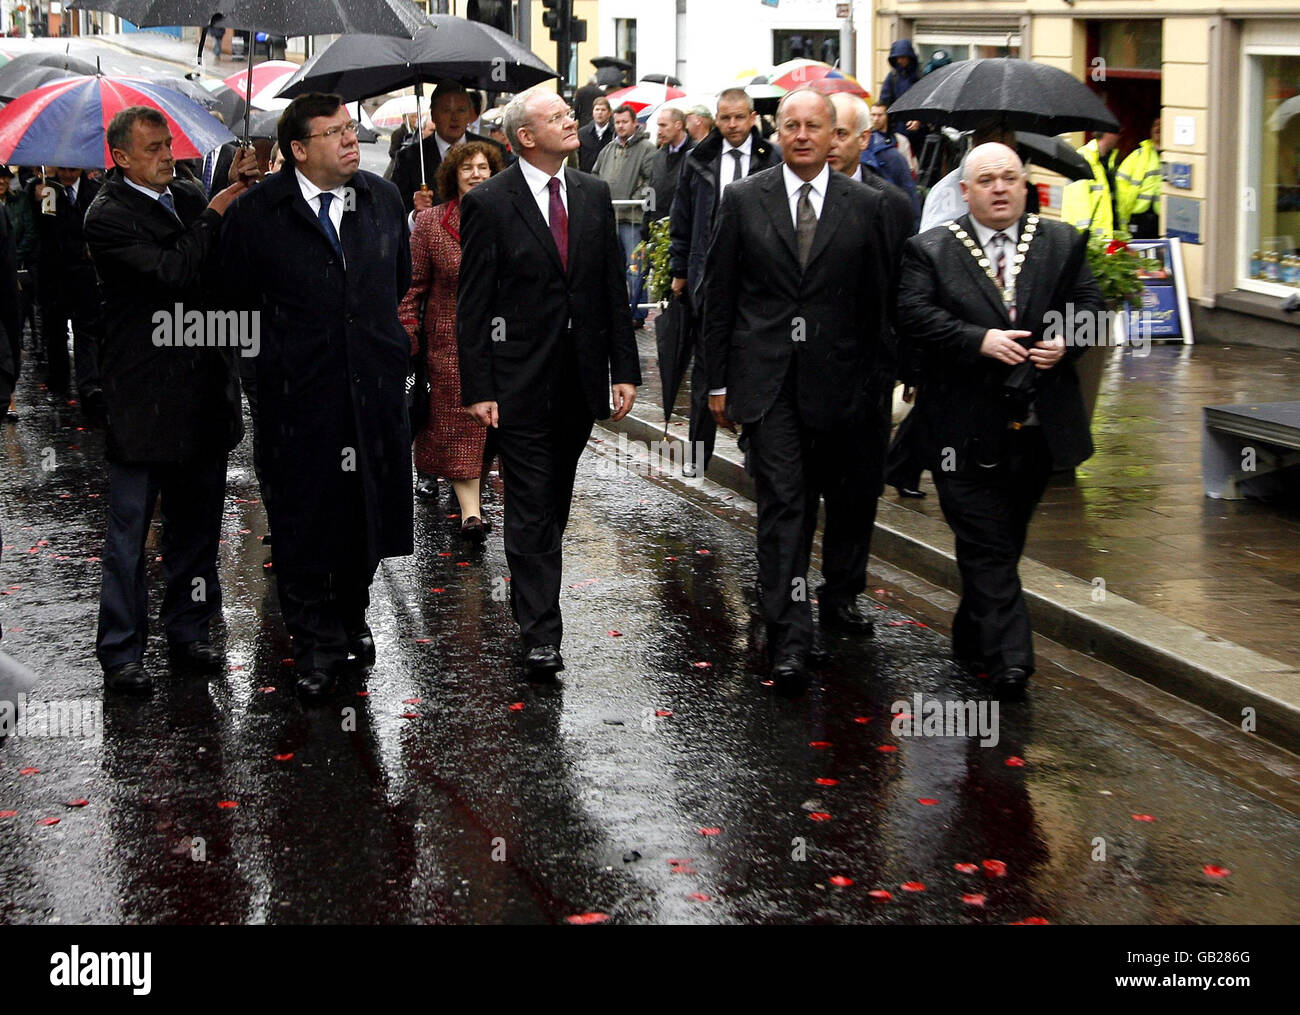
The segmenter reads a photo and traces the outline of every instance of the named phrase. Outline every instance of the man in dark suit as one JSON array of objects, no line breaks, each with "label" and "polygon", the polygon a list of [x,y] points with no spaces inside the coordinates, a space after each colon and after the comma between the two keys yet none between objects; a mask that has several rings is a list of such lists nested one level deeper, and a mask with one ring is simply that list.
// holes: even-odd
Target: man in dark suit
[{"label": "man in dark suit", "polygon": [[820,497],[828,503],[823,549],[825,583],[819,590],[821,625],[851,631],[870,630],[855,603],[864,588],[870,529],[866,519],[877,492],[879,456],[872,451],[879,425],[870,381],[878,363],[887,296],[889,230],[882,197],[827,166],[836,115],[828,97],[802,88],[784,96],[776,119],[784,164],[726,187],[705,271],[704,328],[710,406],[720,427],[744,424],[758,504],[758,562],[761,611],[767,625],[774,681],[792,687],[803,683],[813,630],[807,575]]},{"label": "man in dark suit", "polygon": [[630,412],[641,379],[609,186],[598,178],[563,166],[578,144],[576,122],[561,96],[536,88],[513,98],[504,115],[506,134],[520,161],[466,194],[461,211],[462,256],[457,315],[462,400],[480,424],[499,428],[499,449],[507,491],[504,542],[511,573],[511,605],[519,624],[529,678],[548,679],[563,667],[561,610],[562,538],[567,524],[577,463],[596,419],[612,418],[617,421]]},{"label": "man in dark suit", "polygon": [[615,134],[612,122],[612,108],[608,99],[602,94],[594,102],[591,120],[578,130],[580,145],[578,153],[578,168],[584,172],[593,172],[596,160],[603,148],[613,141]]},{"label": "man in dark suit", "polygon": [[670,215],[670,267],[673,295],[689,297],[695,325],[694,362],[691,378],[691,405],[688,438],[692,452],[692,471],[702,475],[707,468],[716,441],[716,424],[708,403],[708,373],[700,324],[703,319],[705,263],[714,228],[721,193],[735,181],[781,164],[780,153],[758,133],[752,100],[741,88],[724,90],[718,98],[716,127],[696,146],[683,162]]},{"label": "man in dark suit", "polygon": [[213,318],[204,316],[199,346],[180,341],[190,314],[205,315],[222,215],[246,186],[239,182],[208,200],[196,184],[175,180],[171,133],[164,116],[149,107],[134,106],[117,113],[106,130],[115,165],[85,217],[85,236],[99,281],[104,323],[101,364],[108,428],[106,447],[110,485],[96,651],[109,691],[147,693],[152,683],[142,664],[148,630],[146,542],[155,505],[161,495],[163,522],[162,554],[167,587],[160,613],[174,667],[212,674],[222,671],[222,655],[210,642],[209,624],[222,608],[217,556],[225,491],[227,456],[243,435],[233,348],[248,333],[222,326],[219,346]]},{"label": "man in dark suit", "polygon": [[279,120],[279,142],[287,165],[237,201],[228,214],[220,240],[223,271],[231,304],[262,310],[261,353],[255,358],[258,401],[254,422],[261,440],[281,612],[292,639],[298,692],[309,699],[330,693],[345,663],[365,669],[374,663],[374,641],[365,619],[371,581],[381,558],[412,553],[411,441],[405,403],[409,339],[397,316],[398,303],[410,284],[411,254],[400,194],[378,176],[361,170],[355,123],[337,96],[314,93],[296,97]]},{"label": "man in dark suit", "polygon": [[72,375],[67,350],[67,327],[73,325],[75,382],[84,407],[91,412],[103,411],[103,399],[98,362],[100,330],[99,300],[94,270],[86,254],[83,227],[84,217],[99,190],[100,183],[87,177],[80,168],[56,167],[53,179],[35,178],[29,186],[34,202],[38,248],[38,268],[42,283],[38,292],[47,365],[47,388],[59,397],[68,394]]},{"label": "man in dark suit", "polygon": [[1074,363],[1087,347],[1067,344],[1061,333],[1073,334],[1072,315],[1094,315],[1105,308],[1088,264],[1083,237],[1069,225],[1024,214],[1025,174],[1019,156],[1007,146],[991,142],[975,148],[966,159],[961,189],[971,211],[954,222],[928,230],[906,243],[898,306],[900,328],[923,350],[923,379],[916,407],[920,443],[935,480],[944,514],[954,532],[963,596],[953,624],[953,655],[990,675],[992,692],[1007,699],[1021,696],[1034,664],[1030,625],[1017,570],[1030,519],[1053,468],[1072,468],[1091,456],[1093,448]]},{"label": "man in dark suit", "polygon": [[[500,148],[493,140],[468,131],[468,126],[476,117],[469,95],[463,87],[454,83],[443,83],[436,88],[430,100],[429,115],[432,130],[421,138],[422,131],[413,134],[393,159],[388,177],[397,187],[408,213],[426,210],[433,206],[433,190],[421,190],[427,180],[431,188],[443,157],[451,147],[463,141],[482,141]],[[420,144],[424,153],[422,178]],[[504,162],[506,150],[500,149]]]}]

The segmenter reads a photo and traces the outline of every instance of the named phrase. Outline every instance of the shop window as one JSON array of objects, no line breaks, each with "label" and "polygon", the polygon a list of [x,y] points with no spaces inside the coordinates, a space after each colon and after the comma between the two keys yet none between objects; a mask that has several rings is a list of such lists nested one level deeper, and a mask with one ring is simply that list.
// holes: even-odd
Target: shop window
[{"label": "shop window", "polygon": [[1239,273],[1241,287],[1279,294],[1300,289],[1300,52],[1247,52],[1244,63],[1245,76],[1242,156],[1243,160]]}]

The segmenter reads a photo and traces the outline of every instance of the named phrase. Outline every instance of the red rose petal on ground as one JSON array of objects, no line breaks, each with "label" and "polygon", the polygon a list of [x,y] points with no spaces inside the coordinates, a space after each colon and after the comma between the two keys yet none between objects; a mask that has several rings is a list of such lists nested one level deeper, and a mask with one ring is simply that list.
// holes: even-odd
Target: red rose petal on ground
[{"label": "red rose petal on ground", "polygon": [[274,759],[279,762],[285,762],[293,759],[295,753],[291,752],[279,753],[274,755]]},{"label": "red rose petal on ground", "polygon": [[456,519],[460,517],[458,513],[450,513],[446,515],[447,520],[452,520]]},{"label": "red rose petal on ground", "polygon": [[774,681],[770,680],[763,680],[759,682],[763,686],[769,687],[774,686]]},{"label": "red rose petal on ground", "polygon": [[466,561],[459,561],[456,566],[461,567],[469,567],[471,562]]},{"label": "red rose petal on ground", "polygon": [[0,818],[9,818],[17,816],[18,812],[15,810],[0,810]]},{"label": "red rose petal on ground", "polygon": [[706,661],[697,661],[692,663],[694,667],[703,669],[704,668],[711,668],[711,663]]},{"label": "red rose petal on ground", "polygon": [[294,667],[294,661],[292,657],[286,657],[281,660],[281,665],[288,667]]},{"label": "red rose petal on ground", "polygon": [[404,699],[402,703],[410,705],[417,705],[422,703],[422,699],[417,697],[412,698]]},{"label": "red rose petal on ground", "polygon": [[444,558],[449,558],[454,555],[450,552],[444,552],[439,552],[438,556]]},{"label": "red rose petal on ground", "polygon": [[1005,863],[999,860],[987,859],[982,862],[983,869],[992,876],[1000,877],[1005,876],[1007,868]]},{"label": "red rose petal on ground", "polygon": [[897,713],[894,718],[900,719],[911,720],[915,718],[913,714],[907,713]]},{"label": "red rose petal on ground", "polygon": [[703,893],[695,892],[687,894],[687,898],[694,901],[705,903],[712,901],[711,896]]},{"label": "red rose petal on ground", "polygon": [[1221,878],[1229,876],[1232,873],[1230,869],[1217,865],[1204,865],[1203,872],[1208,876]]},{"label": "red rose petal on ground", "polygon": [[1149,822],[1155,822],[1157,819],[1153,816],[1149,814],[1133,814],[1132,817],[1134,821]]},{"label": "red rose petal on ground", "polygon": [[809,813],[808,817],[811,820],[820,822],[832,820],[832,815],[826,812],[815,811]]},{"label": "red rose petal on ground", "polygon": [[406,712],[401,714],[401,718],[410,720],[411,719],[416,719],[420,718],[420,714],[413,712]]},{"label": "red rose petal on ground", "polygon": [[622,632],[615,630],[611,630],[607,633],[612,637],[622,637]]},{"label": "red rose petal on ground", "polygon": [[917,881],[909,881],[900,885],[900,889],[911,892],[918,892],[925,891],[926,887],[924,883]]},{"label": "red rose petal on ground", "polygon": [[917,803],[928,806],[937,805],[940,800],[933,798],[917,798]]},{"label": "red rose petal on ground", "polygon": [[575,925],[582,925],[599,924],[607,922],[610,918],[607,914],[594,912],[572,915],[565,918],[567,923]]},{"label": "red rose petal on ground", "polygon": [[956,863],[953,868],[959,872],[968,874],[977,873],[980,869],[978,865],[971,863]]},{"label": "red rose petal on ground", "polygon": [[873,890],[869,890],[866,894],[871,898],[883,901],[891,900],[893,896],[889,891],[881,889],[875,889]]},{"label": "red rose petal on ground", "polygon": [[53,817],[47,817],[36,820],[35,824],[43,826],[51,826],[60,823],[61,819]]},{"label": "red rose petal on ground", "polygon": [[217,806],[222,809],[234,809],[239,807],[238,802],[231,800],[218,801]]},{"label": "red rose petal on ground", "polygon": [[242,671],[246,668],[241,664],[228,664],[228,670],[232,672]]},{"label": "red rose petal on ground", "polygon": [[40,769],[35,767],[27,767],[20,769],[18,774],[21,776],[27,776],[41,773]]},{"label": "red rose petal on ground", "polygon": [[825,741],[813,741],[808,743],[810,747],[816,749],[823,749],[831,747],[831,742]]},{"label": "red rose petal on ground", "polygon": [[256,690],[260,693],[272,693],[277,689],[273,686],[268,686],[270,685],[260,687]]},{"label": "red rose petal on ground", "polygon": [[432,639],[425,637],[427,638],[415,638],[414,640],[416,644],[430,644]]},{"label": "red rose petal on ground", "polygon": [[371,692],[362,690],[355,692],[356,696],[363,697],[369,697]]},{"label": "red rose petal on ground", "polygon": [[858,724],[865,724],[871,721],[871,717],[862,716],[854,717],[854,722]]},{"label": "red rose petal on ground", "polygon": [[672,874],[695,875],[699,873],[697,869],[693,867],[684,865],[674,866],[671,872]]},{"label": "red rose petal on ground", "polygon": [[879,745],[876,749],[877,751],[886,753],[895,752],[899,749],[895,745],[883,744],[885,745]]},{"label": "red rose petal on ground", "polygon": [[1049,921],[1041,917],[1029,917],[1022,920],[1013,922],[1012,925],[1048,925]]},{"label": "red rose petal on ground", "polygon": [[1005,765],[1013,767],[1022,767],[1027,764],[1023,758],[1016,756],[1010,756],[1005,761]]},{"label": "red rose petal on ground", "polygon": [[65,806],[75,808],[84,807],[89,804],[89,800],[85,798],[80,798],[78,799],[70,800],[65,802]]},{"label": "red rose petal on ground", "polygon": [[430,590],[433,593],[442,593],[446,591],[446,587],[435,587]]},{"label": "red rose petal on ground", "polygon": [[675,562],[678,558],[675,556],[669,556],[665,558],[665,561],[671,562]]},{"label": "red rose petal on ground", "polygon": [[815,784],[823,786],[833,786],[838,784],[838,779],[818,777],[820,778],[815,779]]},{"label": "red rose petal on ground", "polygon": [[525,706],[525,702],[516,702],[509,705],[509,711],[522,711]]},{"label": "red rose petal on ground", "polygon": [[983,907],[986,901],[986,896],[978,893],[966,893],[961,895],[961,901],[966,904]]},{"label": "red rose petal on ground", "polygon": [[715,836],[720,834],[721,829],[718,827],[702,827],[698,829],[698,834],[705,836]]},{"label": "red rose petal on ground", "polygon": [[668,709],[660,709],[655,712],[655,717],[673,717],[673,712]]},{"label": "red rose petal on ground", "polygon": [[702,548],[695,551],[698,555],[709,555],[711,551]]},{"label": "red rose petal on ground", "polygon": [[835,875],[828,879],[831,884],[840,887],[848,887],[853,885],[853,880],[847,876]]}]

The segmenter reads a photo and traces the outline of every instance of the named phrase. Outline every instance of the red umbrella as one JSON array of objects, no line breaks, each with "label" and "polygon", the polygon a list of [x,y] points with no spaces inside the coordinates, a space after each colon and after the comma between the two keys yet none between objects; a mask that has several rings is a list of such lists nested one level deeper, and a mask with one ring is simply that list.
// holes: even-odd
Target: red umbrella
[{"label": "red umbrella", "polygon": [[807,87],[823,94],[829,95],[837,93],[845,93],[857,96],[869,102],[871,97],[870,93],[858,82],[854,78],[847,77],[825,77],[808,82]]},{"label": "red umbrella", "polygon": [[606,94],[612,109],[617,109],[621,104],[630,106],[638,113],[648,107],[658,105],[670,100],[683,97],[687,94],[681,89],[659,83],[639,82],[637,84]]}]

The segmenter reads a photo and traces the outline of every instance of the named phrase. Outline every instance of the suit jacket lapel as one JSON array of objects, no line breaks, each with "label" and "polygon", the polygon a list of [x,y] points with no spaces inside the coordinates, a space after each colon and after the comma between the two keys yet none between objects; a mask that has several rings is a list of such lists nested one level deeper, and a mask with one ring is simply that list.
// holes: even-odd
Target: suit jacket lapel
[{"label": "suit jacket lapel", "polygon": [[[977,259],[971,256],[964,244],[954,235],[951,240],[960,252],[959,260],[964,269],[975,281],[978,289],[1009,326],[1011,322],[996,286],[979,264]],[[979,245],[970,215],[962,215],[956,223]],[[987,258],[987,252],[983,255]]]},{"label": "suit jacket lapel", "polygon": [[[805,271],[811,267],[818,257],[828,246],[841,221],[841,217],[838,213],[840,204],[843,199],[844,189],[850,183],[843,175],[832,169],[829,174],[827,188],[823,200],[822,212],[819,217]],[[789,217],[787,208],[787,221]]]},{"label": "suit jacket lapel", "polygon": [[[577,261],[582,257],[585,246],[580,240],[580,230],[591,221],[592,217],[588,212],[590,195],[583,185],[578,174],[567,168],[563,169],[568,200],[569,232],[569,245],[567,261],[567,274],[572,279]],[[548,228],[547,238],[558,259],[558,253]]]},{"label": "suit jacket lapel", "polygon": [[[1037,232],[1035,242],[1030,243],[1017,280],[1016,301],[1018,327],[1025,327],[1021,322],[1035,319],[1028,312],[1028,304],[1037,291],[1047,292],[1049,287],[1037,286],[1032,284],[1042,258],[1046,256],[1046,247],[1038,241],[1039,237]],[[1019,245],[1019,236],[1023,234],[1025,225],[1025,217],[1017,225],[1018,232],[1014,238],[1017,248]]]},{"label": "suit jacket lapel", "polygon": [[[555,241],[517,162],[504,172],[512,174],[510,185],[512,202],[537,241],[544,249],[558,270],[564,270]],[[570,264],[573,259],[573,230],[574,190],[571,185],[572,177],[566,173],[566,184],[568,188],[570,228]]]},{"label": "suit jacket lapel", "polygon": [[763,204],[774,225],[776,233],[786,245],[793,264],[798,264],[797,243],[782,173],[775,171],[765,183],[763,189]]}]

